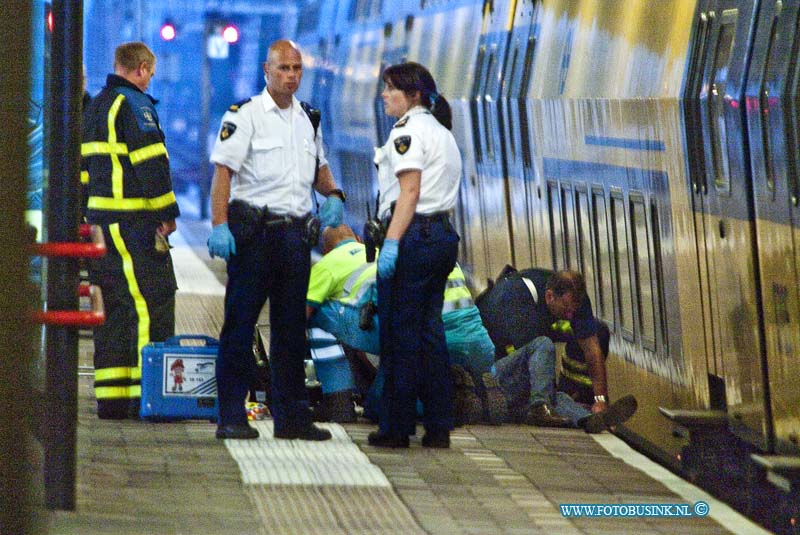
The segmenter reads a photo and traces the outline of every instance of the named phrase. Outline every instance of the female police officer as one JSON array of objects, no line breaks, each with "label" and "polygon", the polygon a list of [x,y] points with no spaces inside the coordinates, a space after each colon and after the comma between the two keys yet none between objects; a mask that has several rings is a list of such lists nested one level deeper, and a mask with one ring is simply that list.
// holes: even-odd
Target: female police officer
[{"label": "female police officer", "polygon": [[449,431],[452,427],[451,385],[449,362],[441,316],[446,280],[455,265],[459,239],[450,222],[448,215],[455,205],[461,176],[461,156],[450,130],[452,122],[449,104],[437,91],[435,81],[424,66],[410,62],[387,67],[382,76],[385,85],[382,95],[387,115],[399,118],[390,133],[387,143],[375,151],[375,162],[378,166],[381,203],[379,212],[382,219],[389,222],[385,240],[378,261],[378,299],[381,334],[381,365],[385,374],[385,384],[380,405],[379,430],[370,434],[369,444],[380,447],[409,447],[409,435],[415,433],[416,397],[423,401],[425,435],[422,440],[422,446],[449,448]]}]

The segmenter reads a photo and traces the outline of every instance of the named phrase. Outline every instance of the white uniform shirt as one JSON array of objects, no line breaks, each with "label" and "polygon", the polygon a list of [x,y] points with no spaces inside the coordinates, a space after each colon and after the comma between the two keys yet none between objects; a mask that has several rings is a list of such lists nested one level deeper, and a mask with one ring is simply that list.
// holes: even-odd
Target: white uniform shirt
[{"label": "white uniform shirt", "polygon": [[261,94],[238,106],[232,106],[225,114],[210,158],[211,162],[229,167],[233,172],[231,183],[231,200],[240,199],[259,207],[267,206],[271,212],[282,215],[303,216],[312,210],[311,188],[314,180],[314,164],[319,153],[319,168],[327,164],[322,146],[322,134],[320,128],[315,141],[313,125],[297,99],[293,97],[290,120],[284,118],[266,88]]},{"label": "white uniform shirt", "polygon": [[454,137],[425,107],[417,106],[406,112],[394,126],[385,145],[375,149],[374,162],[378,167],[380,197],[379,218],[389,216],[391,203],[397,200],[400,190],[397,172],[410,170],[421,170],[420,194],[416,209],[416,214],[430,214],[454,209],[460,184],[462,168],[461,156]]}]

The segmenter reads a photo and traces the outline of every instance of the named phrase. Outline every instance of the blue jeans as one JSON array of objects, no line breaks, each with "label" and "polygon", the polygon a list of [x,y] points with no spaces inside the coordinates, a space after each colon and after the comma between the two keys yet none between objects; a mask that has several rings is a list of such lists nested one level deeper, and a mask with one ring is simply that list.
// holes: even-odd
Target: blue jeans
[{"label": "blue jeans", "polygon": [[332,334],[342,343],[355,349],[376,355],[380,353],[379,336],[379,322],[377,314],[373,319],[373,327],[366,331],[359,329],[359,308],[334,300],[326,300],[311,317],[309,326],[318,327]]},{"label": "blue jeans", "polygon": [[589,411],[563,392],[556,392],[555,381],[556,377],[555,368],[556,355],[554,342],[549,338],[541,336],[509,355],[495,362],[495,375],[506,397],[510,412],[524,412],[530,407],[547,402],[554,410],[557,415],[567,418],[577,427],[578,421],[590,415]]}]

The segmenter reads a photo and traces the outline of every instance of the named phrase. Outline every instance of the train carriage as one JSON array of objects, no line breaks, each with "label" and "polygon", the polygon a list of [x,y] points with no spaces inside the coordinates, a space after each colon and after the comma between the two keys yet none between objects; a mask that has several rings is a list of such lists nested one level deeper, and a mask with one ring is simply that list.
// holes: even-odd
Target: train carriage
[{"label": "train carriage", "polygon": [[[418,6],[383,6],[382,21],[370,21],[368,29],[384,24],[386,40],[380,61],[374,64],[373,94],[338,91],[335,97],[343,109],[361,105],[355,99],[379,99],[378,73],[386,64],[406,59],[426,63],[441,84],[453,78],[452,57],[471,66],[471,76],[457,69],[458,92],[442,91],[453,103],[456,135],[466,163],[457,217],[463,240],[461,255],[474,290],[481,291],[504,265],[570,268],[584,272],[597,315],[611,327],[612,338],[608,369],[612,393],[636,393],[643,408],[619,433],[690,477],[714,479],[729,463],[723,451],[737,452],[733,465],[748,464],[750,452],[798,452],[798,273],[797,97],[797,2],[718,0],[629,1],[527,0],[485,2],[423,2]],[[745,466],[726,475],[736,486],[759,472]],[[387,126],[378,113],[371,137],[375,144],[385,137]],[[456,52],[441,36],[456,37],[463,48]],[[478,14],[468,21],[456,15],[461,8]],[[402,23],[409,34],[403,38],[394,33]],[[346,182],[352,174],[343,168],[340,174]],[[361,24],[347,30],[361,35]],[[702,437],[711,436],[709,452]],[[746,498],[738,506],[754,507]]]}]

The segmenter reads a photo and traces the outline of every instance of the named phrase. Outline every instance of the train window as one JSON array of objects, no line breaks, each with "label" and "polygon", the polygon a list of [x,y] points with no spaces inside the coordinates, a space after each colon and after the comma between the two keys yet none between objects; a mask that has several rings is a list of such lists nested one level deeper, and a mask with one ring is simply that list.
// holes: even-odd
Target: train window
[{"label": "train window", "polygon": [[596,303],[594,262],[592,252],[590,207],[588,193],[584,188],[576,187],[576,197],[577,211],[576,209],[578,254],[580,261],[578,268],[584,276],[586,283],[588,294],[593,303]]},{"label": "train window", "polygon": [[527,97],[533,69],[533,57],[536,41],[536,37],[529,37],[525,54],[524,62],[522,67],[523,71],[522,76],[521,87],[519,95],[519,108],[522,157],[524,166],[529,169],[532,165],[532,157],[530,143],[530,136],[527,112]]},{"label": "train window", "polygon": [[658,327],[662,346],[666,347],[668,340],[667,317],[665,309],[666,303],[664,295],[664,283],[660,235],[660,225],[657,206],[651,199],[650,212],[653,248],[652,253],[654,270],[653,275],[655,279],[654,284],[654,309],[658,315]]},{"label": "train window", "polygon": [[706,181],[705,175],[706,171],[703,153],[703,133],[700,107],[698,103],[704,80],[702,75],[705,71],[707,58],[707,49],[711,24],[707,14],[701,12],[691,52],[690,61],[685,92],[685,101],[686,105],[684,109],[686,125],[687,145],[687,154],[689,162],[690,179],[695,192],[700,192]]},{"label": "train window", "polygon": [[483,71],[486,49],[486,45],[481,45],[478,50],[477,65],[477,72],[474,80],[470,103],[470,109],[472,118],[471,122],[476,163],[481,163],[483,159],[482,153],[479,114],[478,110],[479,102],[483,99],[482,90]]},{"label": "train window", "polygon": [[612,273],[607,214],[604,192],[600,189],[592,193],[593,204],[595,241],[597,265],[596,271],[598,284],[597,288],[599,296],[597,307],[597,316],[601,319],[605,320],[607,324],[614,326]]},{"label": "train window", "polygon": [[[489,106],[492,97],[489,93],[492,87],[492,77],[495,58],[494,49],[488,58],[485,74],[485,80],[483,86],[482,105],[483,103],[483,114],[486,126],[486,132],[484,132],[486,143],[486,155],[490,160],[494,160],[494,150],[493,141],[494,137],[493,133],[494,131],[492,119],[493,115]],[[496,50],[496,44],[492,47]]]},{"label": "train window", "polygon": [[564,257],[567,269],[578,269],[577,245],[577,233],[575,227],[574,199],[571,187],[567,185],[561,187],[562,213],[562,217],[563,221],[562,226],[563,231]]},{"label": "train window", "polygon": [[[788,169],[789,189],[792,205],[797,207],[800,202],[800,161],[800,148],[797,143],[800,138],[800,61],[797,60],[800,53],[800,32],[796,32],[792,52],[789,57],[791,62],[789,70],[793,77],[789,84],[792,98],[789,102],[789,114],[791,122],[791,127],[786,129],[787,137],[786,147],[794,147],[794,150],[787,150],[788,158]],[[798,17],[794,27],[800,27],[800,11],[798,11]]]},{"label": "train window", "polygon": [[557,270],[565,268],[562,257],[561,244],[561,239],[563,235],[559,193],[559,189],[557,183],[548,181],[547,188],[547,199],[548,203],[549,219],[551,223],[551,234],[550,238],[553,262],[553,267]]},{"label": "train window", "polygon": [[613,258],[615,270],[617,274],[617,283],[616,288],[619,301],[619,318],[623,336],[630,340],[634,340],[634,328],[632,286],[627,239],[627,232],[624,200],[621,193],[612,193],[611,200],[611,214],[613,249]]},{"label": "train window", "polygon": [[769,122],[770,110],[770,102],[769,93],[766,86],[770,75],[773,57],[772,51],[776,40],[778,37],[777,25],[778,18],[774,16],[773,20],[767,52],[759,90],[760,125],[763,150],[763,159],[765,167],[766,181],[766,185],[770,191],[774,191],[775,187],[775,178],[772,157]]},{"label": "train window", "polygon": [[630,198],[630,214],[633,244],[633,256],[635,263],[635,286],[637,290],[636,294],[638,298],[637,308],[639,313],[639,330],[643,347],[652,351],[655,350],[656,327],[655,322],[654,303],[656,294],[653,289],[653,284],[655,280],[653,276],[653,266],[648,237],[648,223],[644,200],[641,196],[631,193]]},{"label": "train window", "polygon": [[[516,74],[519,48],[515,47],[512,58],[510,74],[512,82],[507,84],[507,88],[505,104],[506,108],[510,108],[510,100],[515,97],[514,92],[514,85],[513,80],[517,79]],[[516,138],[514,134],[514,128],[513,124],[514,116],[513,112],[506,115],[508,122],[509,142],[511,158],[516,159]],[[504,78],[504,85],[506,82]]]},{"label": "train window", "polygon": [[725,120],[724,105],[729,64],[733,47],[736,27],[735,20],[731,22],[727,21],[727,12],[723,17],[723,21],[717,41],[713,64],[708,102],[709,110],[709,126],[711,137],[711,146],[713,162],[714,182],[717,191],[730,192],[730,173],[728,155],[727,133]]}]

